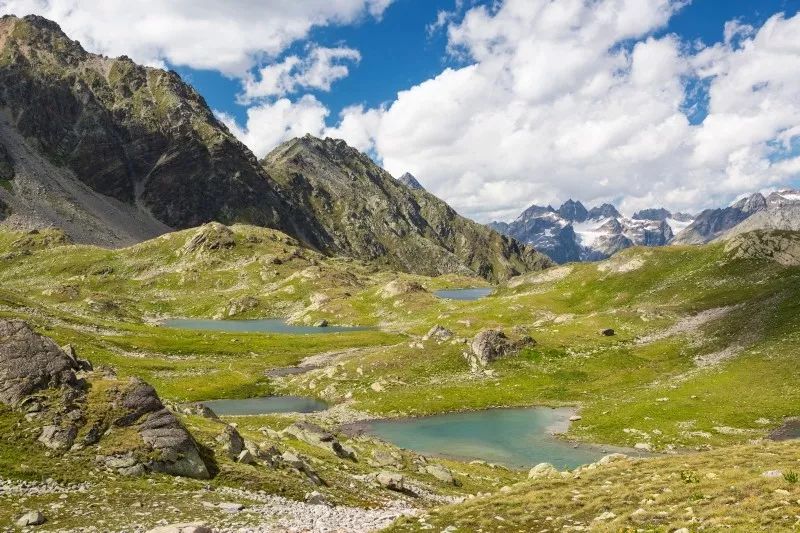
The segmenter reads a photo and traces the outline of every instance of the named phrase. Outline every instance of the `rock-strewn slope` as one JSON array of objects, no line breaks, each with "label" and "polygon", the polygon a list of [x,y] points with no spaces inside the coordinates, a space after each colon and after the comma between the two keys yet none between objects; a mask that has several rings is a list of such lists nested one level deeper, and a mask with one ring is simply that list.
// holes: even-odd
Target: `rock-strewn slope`
[{"label": "rock-strewn slope", "polygon": [[324,249],[361,258],[381,261],[394,268],[430,275],[449,273],[476,274],[492,280],[504,279],[519,273],[540,269],[551,264],[548,259],[531,248],[460,216],[444,202],[423,190],[414,190],[398,181],[364,155],[340,140],[305,137],[286,142],[267,155],[262,164],[272,177],[280,182],[292,204],[312,213],[323,229],[320,240]]},{"label": "rock-strewn slope", "polygon": [[0,403],[25,411],[32,420],[38,420],[42,425],[38,443],[57,452],[76,451],[98,444],[108,434],[117,442],[111,455],[98,454],[96,459],[109,468],[126,475],[137,475],[152,471],[197,478],[210,478],[210,473],[193,438],[172,413],[166,409],[151,386],[137,379],[126,382],[96,375],[79,377],[77,373],[90,369],[89,363],[70,355],[48,338],[37,334],[22,320],[0,320]]}]

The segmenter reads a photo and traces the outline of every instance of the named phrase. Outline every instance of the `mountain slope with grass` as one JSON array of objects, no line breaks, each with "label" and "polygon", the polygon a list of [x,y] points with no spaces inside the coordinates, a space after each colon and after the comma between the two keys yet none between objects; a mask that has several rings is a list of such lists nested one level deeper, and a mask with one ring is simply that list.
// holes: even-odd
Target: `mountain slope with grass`
[{"label": "mountain slope with grass", "polygon": [[342,141],[306,136],[288,141],[275,149],[262,162],[264,169],[281,184],[285,195],[295,205],[310,212],[323,228],[324,248],[342,254],[373,260],[394,269],[430,275],[449,273],[477,275],[496,282],[524,272],[540,270],[552,263],[533,249],[459,215],[444,202],[422,189],[411,188],[397,180],[367,157]]},{"label": "mountain slope with grass", "polygon": [[[0,408],[0,423],[8,436],[0,446],[2,478],[43,481],[50,476],[62,485],[20,499],[1,494],[0,519],[15,519],[34,505],[43,508],[57,527],[86,525],[87,520],[106,520],[117,529],[152,525],[164,515],[142,510],[143,515],[107,514],[144,498],[175,509],[174,519],[231,527],[270,523],[278,530],[308,519],[313,508],[304,500],[315,491],[332,504],[324,522],[347,513],[364,529],[387,526],[400,513],[414,514],[393,526],[399,530],[454,526],[463,531],[524,528],[530,522],[613,530],[623,527],[662,528],[729,525],[736,530],[792,530],[799,493],[782,475],[800,470],[797,443],[773,444],[770,439],[796,436],[798,385],[800,273],[796,232],[756,232],[711,245],[628,249],[604,262],[573,264],[519,276],[496,286],[492,295],[476,301],[444,300],[434,294],[437,289],[487,285],[482,278],[451,275],[432,278],[377,268],[374,263],[326,257],[281,232],[252,226],[209,224],[116,250],[69,243],[61,231],[0,232],[0,317],[26,320],[33,329],[90,361],[98,374],[89,383],[126,383],[131,377],[146,380],[218,467],[208,492],[200,482],[173,483],[152,472],[145,478],[99,475],[108,468],[85,453],[54,456],[37,441],[40,429],[17,408]],[[341,431],[342,426],[360,420],[532,405],[573,407],[579,415],[562,438],[578,443],[633,448],[660,456],[578,470],[554,479],[527,479],[528,472],[460,460],[427,458],[368,436],[358,437]],[[295,394],[328,400],[334,407],[318,413],[206,419],[187,402],[217,398],[249,398],[269,394]],[[295,323],[373,326],[372,330],[308,335],[189,330],[164,327],[160,320],[172,318],[288,318]],[[475,364],[473,338],[488,327],[503,332],[510,342],[533,337],[485,363]],[[225,423],[235,421],[244,440],[266,445],[254,464],[239,463],[226,452]],[[282,431],[299,422],[312,422],[356,452],[357,461],[340,458],[301,430]],[[85,505],[89,497],[108,500],[104,517]],[[246,510],[230,516],[216,505],[234,501]],[[400,475],[414,497],[388,487]],[[48,505],[63,493],[72,505],[50,511]],[[452,481],[430,462],[445,467],[460,485]],[[69,488],[69,483],[89,483],[84,492]]]}]

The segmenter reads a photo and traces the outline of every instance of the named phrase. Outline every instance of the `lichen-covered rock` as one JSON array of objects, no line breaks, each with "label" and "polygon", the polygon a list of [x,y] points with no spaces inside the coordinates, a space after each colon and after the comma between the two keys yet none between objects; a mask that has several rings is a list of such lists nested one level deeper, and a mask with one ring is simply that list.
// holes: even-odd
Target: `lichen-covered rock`
[{"label": "lichen-covered rock", "polygon": [[37,334],[23,320],[0,320],[0,402],[14,406],[29,395],[42,390],[64,386],[77,387],[79,382],[74,372],[79,369],[75,360],[71,359],[55,342],[48,338]]},{"label": "lichen-covered rock", "polygon": [[226,226],[216,222],[212,222],[202,226],[185,244],[182,249],[184,254],[197,253],[205,253],[232,248],[235,244],[235,238],[233,232]]},{"label": "lichen-covered rock", "polygon": [[222,446],[227,455],[233,460],[237,460],[237,459],[245,447],[245,442],[236,428],[231,425],[226,425],[224,430],[216,439]]},{"label": "lichen-covered rock", "polygon": [[401,295],[408,294],[426,292],[425,288],[423,286],[416,282],[404,280],[393,280],[380,289],[380,296],[385,299],[393,298]]},{"label": "lichen-covered rock", "polygon": [[436,325],[431,328],[423,338],[423,340],[434,340],[439,342],[443,342],[448,340],[453,337],[453,332],[450,330],[440,325]]},{"label": "lichen-covered rock", "polygon": [[120,404],[128,411],[113,423],[119,427],[134,426],[144,442],[154,453],[156,457],[144,465],[151,470],[181,476],[205,479],[210,478],[210,472],[201,455],[197,445],[191,435],[174,415],[165,408],[152,386],[134,377],[122,396]]},{"label": "lichen-covered rock", "polygon": [[356,461],[357,457],[355,450],[348,446],[343,444],[330,432],[321,427],[309,422],[303,421],[299,421],[287,427],[282,433],[286,435],[290,435],[309,444],[330,450],[339,457]]},{"label": "lichen-covered rock", "polygon": [[480,332],[474,337],[470,345],[471,351],[464,355],[473,367],[480,366],[485,366],[498,359],[515,354],[524,348],[537,344],[530,336],[525,335],[516,340],[511,340],[503,331],[494,329],[488,329]]}]

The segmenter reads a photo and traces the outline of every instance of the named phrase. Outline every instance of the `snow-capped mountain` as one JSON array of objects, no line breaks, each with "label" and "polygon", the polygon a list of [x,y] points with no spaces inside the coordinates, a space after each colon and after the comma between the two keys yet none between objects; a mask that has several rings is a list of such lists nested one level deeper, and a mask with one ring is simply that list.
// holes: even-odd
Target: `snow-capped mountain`
[{"label": "snow-capped mountain", "polygon": [[661,246],[670,242],[676,231],[680,231],[690,223],[689,216],[681,213],[673,214],[664,209],[649,209],[636,213],[633,218],[624,217],[612,204],[605,204],[588,210],[581,202],[570,199],[557,210],[550,206],[532,205],[511,223],[494,222],[489,225],[494,229],[533,246],[559,263],[575,261],[590,261],[604,259],[623,249],[636,245]]}]

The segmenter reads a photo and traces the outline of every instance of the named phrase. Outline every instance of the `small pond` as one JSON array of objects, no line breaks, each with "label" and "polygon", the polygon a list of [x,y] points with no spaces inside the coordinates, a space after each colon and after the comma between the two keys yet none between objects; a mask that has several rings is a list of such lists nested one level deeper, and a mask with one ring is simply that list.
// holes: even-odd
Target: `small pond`
[{"label": "small pond", "polygon": [[294,396],[273,396],[260,398],[240,399],[223,399],[200,402],[211,409],[218,415],[257,415],[273,413],[307,413],[323,411],[329,408],[327,404],[314,398]]},{"label": "small pond", "polygon": [[494,288],[467,288],[463,289],[440,290],[433,293],[438,297],[444,299],[467,301],[474,301],[485,297],[489,295],[493,292]]},{"label": "small pond", "polygon": [[163,326],[173,328],[233,332],[254,332],[296,334],[326,334],[344,332],[365,331],[373,328],[361,327],[329,326],[324,327],[293,325],[289,324],[283,319],[237,320],[184,319],[171,319],[163,322]]},{"label": "small pond", "polygon": [[552,463],[558,469],[572,468],[595,461],[606,454],[598,447],[584,446],[576,447],[572,444],[554,437],[551,433],[567,430],[572,409],[531,408],[511,409],[492,409],[473,412],[447,414],[413,419],[370,421],[363,428],[366,432],[398,446],[425,454],[445,456],[463,459],[478,459],[515,467],[529,467],[542,462]]}]

